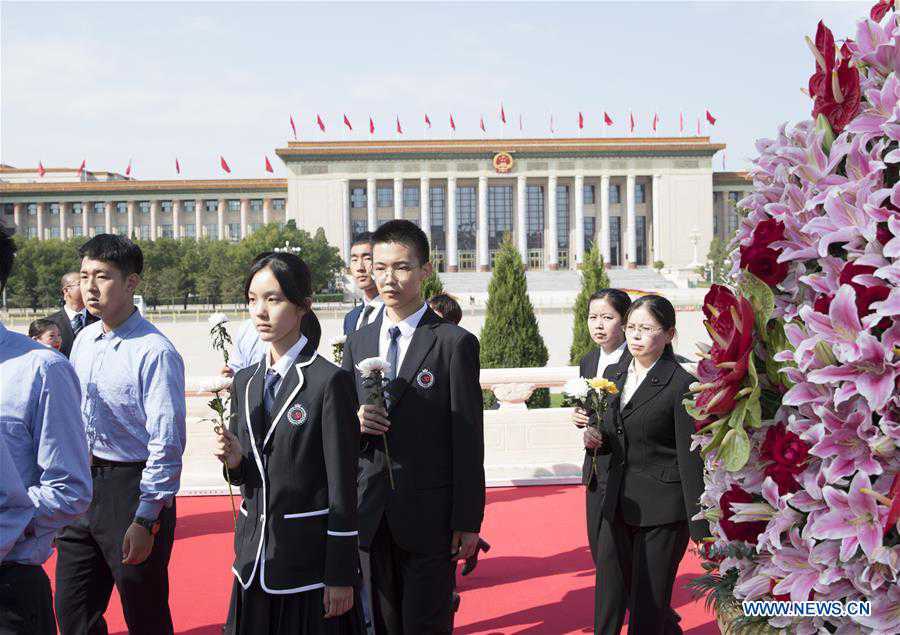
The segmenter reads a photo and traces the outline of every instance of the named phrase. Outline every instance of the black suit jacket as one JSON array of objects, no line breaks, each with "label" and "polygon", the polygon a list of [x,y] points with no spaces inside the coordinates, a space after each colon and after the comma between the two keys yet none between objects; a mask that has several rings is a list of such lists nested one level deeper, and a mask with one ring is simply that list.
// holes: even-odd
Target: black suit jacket
[{"label": "black suit jacket", "polygon": [[232,484],[240,485],[243,497],[234,538],[235,558],[233,570],[244,588],[248,588],[258,573],[263,590],[290,593],[328,586],[351,586],[358,582],[358,537],[356,479],[359,426],[354,404],[355,397],[351,375],[318,355],[310,342],[300,353],[279,388],[272,413],[266,414],[262,403],[266,360],[238,371],[233,382],[230,429],[239,439],[245,455],[239,468],[231,473]]},{"label": "black suit jacket", "polygon": [[[60,331],[62,342],[59,350],[64,356],[69,357],[75,340],[75,335],[71,326],[71,322],[64,308],[46,318],[58,325]],[[83,311],[86,315],[85,326],[97,321],[97,317],[93,315],[88,311]]]},{"label": "black suit jacket", "polygon": [[[598,450],[596,459],[597,473],[593,470],[594,462],[592,450],[585,449],[585,456],[583,464],[582,484],[593,490],[600,490],[601,494],[606,485],[609,468],[609,459],[608,448]],[[580,376],[587,379],[596,378],[601,349],[599,347],[584,356],[580,362]],[[618,363],[608,366],[610,368],[623,364],[626,369],[632,358],[626,346]],[[590,425],[596,425],[596,413],[590,416]]]},{"label": "black suit jacket", "polygon": [[688,519],[692,538],[698,539],[709,535],[708,522],[689,520],[699,512],[699,499],[703,489],[703,463],[698,451],[689,450],[695,423],[682,404],[695,378],[681,367],[673,355],[664,354],[653,367],[620,414],[621,391],[627,377],[627,368],[631,358],[623,356],[619,364],[607,368],[605,376],[615,382],[620,392],[611,402],[602,424],[609,456],[609,475],[603,507],[603,516],[612,522],[618,509],[626,523],[637,526],[655,526]]},{"label": "black suit jacket", "polygon": [[[409,551],[420,553],[449,553],[452,530],[479,532],[483,518],[485,502],[483,416],[478,339],[469,332],[438,317],[431,309],[427,309],[415,331],[396,379],[386,387],[392,399],[389,414],[391,428],[386,437],[391,459],[396,490],[391,491],[387,475],[383,438],[362,434],[359,491],[361,547],[368,548],[384,514],[397,544]],[[358,403],[366,403],[367,397],[356,365],[364,359],[379,356],[379,334],[384,315],[349,336],[344,349],[343,366],[355,373]]]}]

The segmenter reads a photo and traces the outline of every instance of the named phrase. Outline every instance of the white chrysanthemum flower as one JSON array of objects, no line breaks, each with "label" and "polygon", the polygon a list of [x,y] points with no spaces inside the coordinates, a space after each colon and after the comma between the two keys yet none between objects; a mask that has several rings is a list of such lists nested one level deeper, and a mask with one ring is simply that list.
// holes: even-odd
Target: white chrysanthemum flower
[{"label": "white chrysanthemum flower", "polygon": [[386,375],[392,366],[384,359],[376,357],[371,357],[358,362],[357,367],[363,377],[370,377],[374,372],[379,372],[383,375]]},{"label": "white chrysanthemum flower", "polygon": [[211,314],[208,318],[208,325],[210,329],[216,328],[216,327],[226,323],[229,321],[227,315],[221,312],[217,312]]},{"label": "white chrysanthemum flower", "polygon": [[210,377],[199,383],[198,387],[201,392],[219,392],[227,390],[231,387],[234,378],[219,375],[219,376]]},{"label": "white chrysanthemum flower", "polygon": [[563,393],[573,398],[582,400],[586,399],[591,389],[586,379],[581,377],[577,377],[566,382],[562,389]]},{"label": "white chrysanthemum flower", "polygon": [[334,337],[329,341],[332,346],[344,345],[346,341],[346,335],[341,335]]}]

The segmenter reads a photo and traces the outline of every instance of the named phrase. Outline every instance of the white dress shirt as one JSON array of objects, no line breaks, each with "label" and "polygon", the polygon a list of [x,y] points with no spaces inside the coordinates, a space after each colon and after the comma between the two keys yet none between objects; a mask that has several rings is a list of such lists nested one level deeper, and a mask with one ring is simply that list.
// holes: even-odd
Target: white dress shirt
[{"label": "white dress shirt", "polygon": [[361,324],[366,307],[371,305],[373,309],[367,317],[366,325],[372,323],[377,317],[383,306],[383,301],[378,295],[368,301],[364,301],[364,305],[357,318],[354,330],[358,330],[363,325]]},{"label": "white dress shirt", "polygon": [[618,363],[622,355],[626,348],[627,343],[623,341],[622,345],[610,353],[606,353],[601,347],[596,376],[603,379],[606,368],[611,365]]},{"label": "white dress shirt", "polygon": [[275,394],[277,395],[283,381],[294,362],[296,358],[306,345],[308,341],[305,335],[301,335],[300,339],[276,362],[272,365],[271,358],[271,345],[265,357],[266,363],[266,375],[270,367],[276,371],[280,377],[275,385]]},{"label": "white dress shirt", "polygon": [[76,315],[83,313],[83,311],[75,311],[71,309],[66,305],[64,305],[63,308],[70,322],[73,320]]},{"label": "white dress shirt", "polygon": [[[398,347],[397,368],[392,370],[395,377],[399,375],[399,370],[402,366],[404,358],[416,328],[421,319],[428,307],[423,303],[422,307],[416,312],[397,324],[400,329],[400,334],[397,341]],[[379,357],[386,360],[388,349],[391,339],[388,330],[395,325],[390,319],[385,311],[381,326],[379,340]]]},{"label": "white dress shirt", "polygon": [[642,383],[649,372],[656,363],[656,362],[649,368],[645,370],[637,366],[636,361],[633,358],[628,367],[626,380],[622,390],[620,405],[620,410],[624,409],[625,405],[629,402]]}]

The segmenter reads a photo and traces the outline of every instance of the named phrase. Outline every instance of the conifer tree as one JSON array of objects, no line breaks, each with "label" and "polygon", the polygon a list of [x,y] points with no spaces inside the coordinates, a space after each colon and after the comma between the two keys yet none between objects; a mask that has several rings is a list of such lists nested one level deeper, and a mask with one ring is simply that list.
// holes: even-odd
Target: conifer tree
[{"label": "conifer tree", "polygon": [[578,364],[583,356],[593,349],[595,345],[590,337],[587,322],[590,296],[597,291],[610,286],[602,257],[599,252],[598,244],[595,242],[591,249],[586,253],[581,268],[582,285],[573,310],[574,315],[573,338],[570,350],[570,364]]},{"label": "conifer tree", "polygon": [[[496,255],[492,278],[489,284],[485,321],[481,334],[481,367],[489,368],[541,367],[547,364],[548,356],[547,349],[539,331],[532,304],[528,296],[524,265],[515,246],[507,239],[503,243]],[[537,389],[528,401],[528,407],[549,407],[549,390]]]},{"label": "conifer tree", "polygon": [[422,299],[426,301],[435,295],[444,293],[444,290],[442,282],[436,270],[434,270],[430,276],[429,276],[423,281],[421,291],[422,295]]}]

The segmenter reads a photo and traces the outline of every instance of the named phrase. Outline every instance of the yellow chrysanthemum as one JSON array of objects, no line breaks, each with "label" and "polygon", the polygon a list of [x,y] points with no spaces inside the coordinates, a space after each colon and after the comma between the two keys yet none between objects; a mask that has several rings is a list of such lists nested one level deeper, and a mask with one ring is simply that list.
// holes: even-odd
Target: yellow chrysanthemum
[{"label": "yellow chrysanthemum", "polygon": [[604,378],[595,378],[588,381],[590,386],[596,390],[613,395],[617,394],[618,390],[614,382],[611,381]]}]

